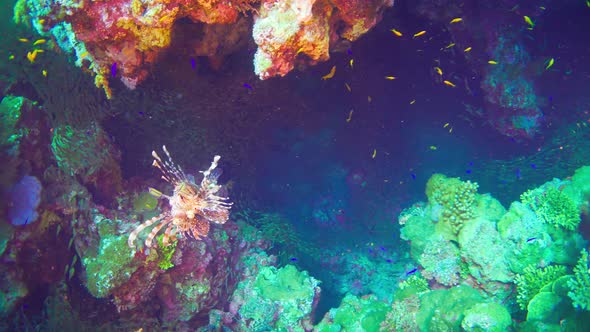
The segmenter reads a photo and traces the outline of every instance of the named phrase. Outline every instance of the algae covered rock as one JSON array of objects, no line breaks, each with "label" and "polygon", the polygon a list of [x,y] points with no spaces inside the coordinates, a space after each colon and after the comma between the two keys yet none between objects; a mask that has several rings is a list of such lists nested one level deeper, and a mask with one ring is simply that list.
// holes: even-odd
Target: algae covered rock
[{"label": "algae covered rock", "polygon": [[385,320],[386,314],[389,308],[387,304],[377,300],[374,296],[360,297],[349,294],[344,297],[338,308],[333,308],[327,313],[319,324],[314,327],[314,332],[330,332],[334,331],[347,332],[355,332],[359,331],[372,332],[380,331],[381,323]]}]

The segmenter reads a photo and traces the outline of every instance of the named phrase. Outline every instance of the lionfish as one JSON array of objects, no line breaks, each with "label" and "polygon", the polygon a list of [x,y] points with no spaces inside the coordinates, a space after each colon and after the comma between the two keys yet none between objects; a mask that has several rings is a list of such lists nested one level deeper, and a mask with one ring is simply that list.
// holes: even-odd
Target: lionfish
[{"label": "lionfish", "polygon": [[163,145],[163,150],[166,156],[165,161],[153,150],[152,155],[154,159],[153,166],[157,167],[162,173],[162,178],[174,186],[173,194],[168,196],[153,188],[149,188],[149,192],[156,197],[167,199],[170,206],[169,210],[140,224],[130,235],[128,239],[128,245],[133,248],[135,240],[142,231],[148,227],[157,224],[148,235],[145,241],[145,247],[151,247],[154,239],[161,230],[165,228],[162,244],[166,245],[180,233],[184,236],[191,237],[198,240],[208,235],[210,223],[223,224],[229,219],[229,211],[233,203],[229,202],[229,198],[217,195],[221,188],[216,182],[221,173],[217,167],[220,156],[216,155],[207,171],[199,171],[204,175],[200,185],[195,183],[194,177],[186,175],[180,166],[174,163],[167,149]]}]

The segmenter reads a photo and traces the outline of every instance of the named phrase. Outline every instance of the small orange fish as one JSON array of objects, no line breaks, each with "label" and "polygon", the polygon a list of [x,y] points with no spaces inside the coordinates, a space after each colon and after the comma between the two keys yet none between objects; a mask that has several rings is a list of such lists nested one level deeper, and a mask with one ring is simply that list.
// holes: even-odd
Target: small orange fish
[{"label": "small orange fish", "polygon": [[415,104],[416,100],[414,99],[410,102],[410,106],[411,105]]},{"label": "small orange fish", "polygon": [[426,34],[426,30],[421,30],[423,31],[418,32],[413,35],[413,39],[414,38],[425,35]]},{"label": "small orange fish", "polygon": [[447,80],[444,80],[443,83],[448,86],[453,87],[453,88],[457,86],[453,83]]},{"label": "small orange fish", "polygon": [[353,112],[354,112],[354,110],[350,110],[348,117],[346,120],[347,123],[351,121]]},{"label": "small orange fish", "polygon": [[451,20],[450,23],[451,24],[462,22],[464,20],[461,18],[455,18]]},{"label": "small orange fish", "polygon": [[351,93],[351,88],[349,84],[347,83],[345,83],[345,86],[349,93],[350,91]]},{"label": "small orange fish", "polygon": [[372,98],[373,97],[369,96],[367,98],[368,103],[371,103],[372,102]]},{"label": "small orange fish", "polygon": [[395,35],[398,37],[402,37],[404,35],[401,32],[395,29],[391,29],[390,31]]},{"label": "small orange fish", "polygon": [[327,80],[333,78],[335,74],[336,70],[336,66],[333,66],[328,74],[327,74],[323,76],[322,75],[322,80]]}]

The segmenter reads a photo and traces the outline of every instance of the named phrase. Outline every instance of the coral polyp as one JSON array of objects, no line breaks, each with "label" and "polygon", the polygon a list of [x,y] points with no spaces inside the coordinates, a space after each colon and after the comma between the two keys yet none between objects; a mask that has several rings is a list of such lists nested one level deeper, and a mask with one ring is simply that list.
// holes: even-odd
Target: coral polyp
[{"label": "coral polyp", "polygon": [[169,210],[140,224],[129,236],[128,243],[130,247],[135,247],[134,243],[139,234],[145,229],[156,224],[145,240],[145,247],[151,247],[154,239],[161,230],[165,228],[162,245],[169,245],[171,239],[176,239],[178,233],[199,240],[209,234],[210,222],[223,225],[229,218],[229,213],[232,203],[227,201],[230,198],[217,195],[222,186],[217,184],[217,180],[221,173],[217,168],[220,156],[216,155],[207,171],[201,171],[203,178],[200,184],[195,183],[194,178],[184,173],[181,167],[173,162],[167,148],[163,146],[167,159],[163,160],[156,152],[152,151],[154,159],[153,166],[157,167],[162,173],[162,178],[174,186],[173,194],[168,196],[155,189],[150,188],[150,193],[159,198],[167,199],[170,206]]}]

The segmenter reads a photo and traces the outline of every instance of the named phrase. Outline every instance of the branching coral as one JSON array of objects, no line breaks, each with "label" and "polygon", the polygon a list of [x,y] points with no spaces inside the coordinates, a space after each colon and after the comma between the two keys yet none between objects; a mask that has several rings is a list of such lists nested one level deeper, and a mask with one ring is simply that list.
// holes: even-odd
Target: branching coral
[{"label": "branching coral", "polygon": [[587,250],[582,250],[580,259],[574,269],[574,277],[568,282],[568,286],[571,290],[567,295],[572,299],[574,307],[590,311],[590,262],[589,255]]},{"label": "branching coral", "polygon": [[578,226],[581,220],[579,210],[574,201],[557,188],[550,186],[544,193],[538,193],[529,190],[521,195],[521,201],[525,204],[532,208],[536,215],[545,222],[568,230],[575,230]]},{"label": "branching coral", "polygon": [[475,202],[477,195],[478,184],[470,181],[464,182],[457,178],[448,178],[441,174],[435,174],[429,180],[426,186],[426,193],[431,204],[437,204],[442,206],[441,216],[439,222],[449,225],[453,233],[457,234],[463,226],[463,223],[475,216]]},{"label": "branching coral", "polygon": [[518,274],[515,278],[518,294],[517,295],[517,302],[522,310],[526,309],[530,301],[543,287],[559,278],[560,277],[566,275],[566,270],[564,266],[549,266],[542,269],[536,268],[533,265],[526,267],[523,274]]}]

